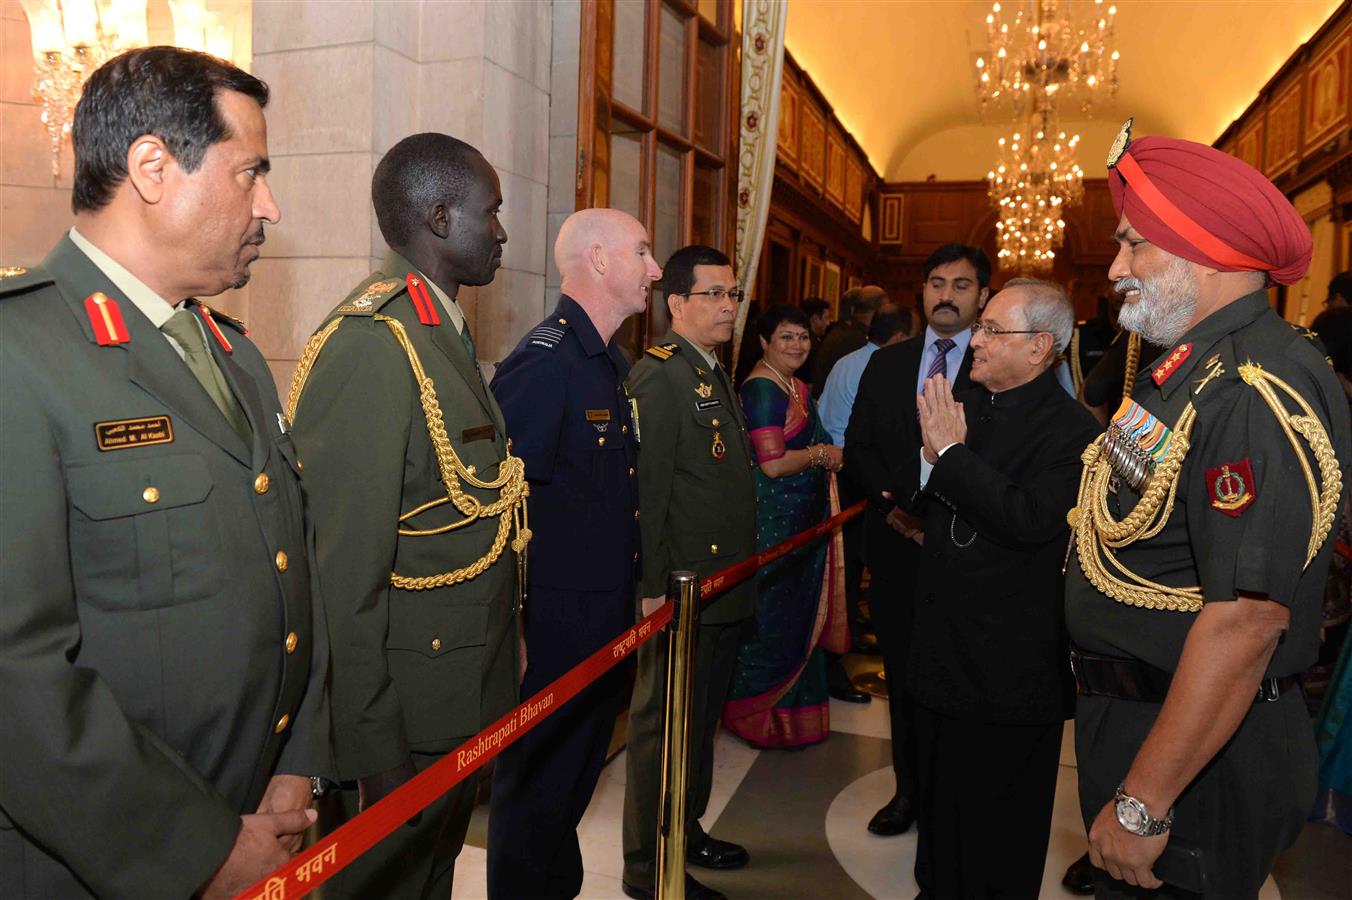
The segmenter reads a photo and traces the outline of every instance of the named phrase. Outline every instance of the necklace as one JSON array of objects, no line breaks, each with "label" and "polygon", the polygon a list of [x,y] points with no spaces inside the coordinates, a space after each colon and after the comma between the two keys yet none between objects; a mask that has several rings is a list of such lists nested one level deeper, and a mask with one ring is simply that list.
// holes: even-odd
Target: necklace
[{"label": "necklace", "polygon": [[804,402],[795,389],[793,382],[782,374],[764,358],[763,358],[759,361],[774,374],[788,394],[793,404],[799,411],[805,419],[808,418],[808,412]]}]

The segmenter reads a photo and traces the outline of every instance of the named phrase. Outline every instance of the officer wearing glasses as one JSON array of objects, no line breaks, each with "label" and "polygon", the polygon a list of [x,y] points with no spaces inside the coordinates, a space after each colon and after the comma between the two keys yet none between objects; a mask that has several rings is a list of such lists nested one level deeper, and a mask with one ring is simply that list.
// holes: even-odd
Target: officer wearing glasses
[{"label": "officer wearing glasses", "polygon": [[[633,366],[626,387],[637,407],[639,508],[642,553],[638,595],[644,616],[661,606],[672,571],[691,570],[701,579],[753,554],[756,534],[754,459],[738,399],[714,352],[731,338],[740,292],[729,258],[713,248],[696,245],[677,250],[664,265],[660,284],[671,318],[671,330]],[[738,647],[755,610],[755,581],[749,579],[708,603],[701,612],[695,652],[687,788],[687,862],[704,868],[729,869],[745,866],[750,856],[742,846],[708,836],[698,823],[707,808],[712,781],[714,736],[730,686]],[[666,662],[664,641],[652,641],[640,648],[629,725],[623,843],[624,855],[623,891],[632,898],[653,897]],[[691,900],[723,897],[688,876],[685,894]]]}]

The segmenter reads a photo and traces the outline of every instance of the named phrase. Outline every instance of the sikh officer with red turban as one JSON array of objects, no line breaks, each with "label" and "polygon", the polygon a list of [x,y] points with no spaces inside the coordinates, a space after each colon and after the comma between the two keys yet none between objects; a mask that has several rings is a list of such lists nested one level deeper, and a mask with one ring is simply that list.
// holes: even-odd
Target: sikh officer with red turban
[{"label": "sikh officer with red turban", "polygon": [[1098,897],[1256,897],[1276,858],[1297,837],[1315,796],[1316,760],[1312,731],[1294,676],[1316,659],[1322,589],[1334,547],[1330,529],[1341,503],[1352,428],[1338,382],[1319,350],[1273,311],[1265,291],[1272,283],[1293,284],[1305,274],[1312,256],[1311,233],[1283,194],[1251,166],[1209,146],[1156,136],[1132,140],[1128,120],[1108,157],[1109,183],[1117,214],[1119,251],[1109,273],[1125,300],[1119,323],[1165,351],[1139,374],[1103,437],[1086,448],[1078,502],[1068,515],[1073,531],[1065,598],[1077,687],[1076,742],[1081,808],[1089,831],[1091,860],[1101,869]]}]

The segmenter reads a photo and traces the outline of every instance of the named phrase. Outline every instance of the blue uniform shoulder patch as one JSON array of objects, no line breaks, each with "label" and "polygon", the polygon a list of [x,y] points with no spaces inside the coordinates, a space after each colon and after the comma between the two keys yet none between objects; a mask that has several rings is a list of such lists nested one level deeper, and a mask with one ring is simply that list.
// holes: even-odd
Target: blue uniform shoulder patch
[{"label": "blue uniform shoulder patch", "polygon": [[526,336],[525,341],[526,346],[536,346],[551,350],[556,349],[569,327],[566,319],[559,317],[551,317],[538,325]]}]

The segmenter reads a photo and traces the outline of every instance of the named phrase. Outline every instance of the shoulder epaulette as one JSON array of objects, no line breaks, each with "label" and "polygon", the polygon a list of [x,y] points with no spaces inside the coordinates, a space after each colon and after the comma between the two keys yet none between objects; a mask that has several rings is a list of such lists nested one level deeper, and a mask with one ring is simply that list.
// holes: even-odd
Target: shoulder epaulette
[{"label": "shoulder epaulette", "polygon": [[1287,322],[1290,326],[1299,336],[1314,342],[1317,338],[1317,332],[1299,324]]},{"label": "shoulder epaulette", "polygon": [[216,308],[201,304],[206,309],[210,316],[219,322],[229,325],[242,334],[248,335],[248,329],[243,321]]},{"label": "shoulder epaulette", "polygon": [[674,342],[657,345],[647,348],[646,353],[664,362],[681,351],[680,345]]},{"label": "shoulder epaulette", "polygon": [[338,315],[355,316],[372,316],[394,297],[408,287],[404,279],[388,276],[383,273],[374,273],[356,287],[343,302],[333,312]]},{"label": "shoulder epaulette", "polygon": [[15,266],[11,267],[0,267],[0,297],[16,295],[53,282],[53,277],[40,267],[30,268]]},{"label": "shoulder epaulette", "polygon": [[527,336],[526,341],[529,346],[536,346],[551,350],[555,349],[566,333],[570,326],[566,318],[560,317],[551,317],[535,327]]}]

